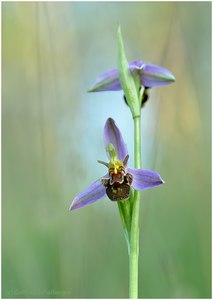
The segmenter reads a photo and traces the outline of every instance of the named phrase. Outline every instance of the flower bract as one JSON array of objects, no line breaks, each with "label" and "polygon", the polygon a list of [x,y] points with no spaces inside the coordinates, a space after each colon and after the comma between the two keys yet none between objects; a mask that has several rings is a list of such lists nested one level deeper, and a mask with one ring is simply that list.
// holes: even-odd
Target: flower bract
[{"label": "flower bract", "polygon": [[139,169],[128,167],[128,159],[129,157],[126,145],[124,141],[121,133],[115,122],[111,117],[106,122],[104,128],[104,142],[108,157],[110,161],[109,162],[97,161],[103,164],[107,167],[108,171],[105,175],[94,182],[82,192],[75,197],[70,207],[70,210],[74,210],[78,209],[103,198],[107,195],[110,200],[115,201],[124,200],[129,198],[130,191],[131,187],[136,190],[143,190],[155,187],[164,183],[161,177],[157,172],[149,170]]}]

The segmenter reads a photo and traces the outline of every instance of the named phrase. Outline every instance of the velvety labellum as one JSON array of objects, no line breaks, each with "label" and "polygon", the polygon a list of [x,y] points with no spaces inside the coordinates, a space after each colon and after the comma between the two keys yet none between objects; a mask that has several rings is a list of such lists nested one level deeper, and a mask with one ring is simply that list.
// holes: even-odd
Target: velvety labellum
[{"label": "velvety labellum", "polygon": [[[115,180],[115,176],[115,174],[110,174],[110,178],[108,179],[102,179],[102,183],[106,188],[106,193],[109,199],[113,201],[125,200],[129,198],[131,185],[133,179],[131,174],[128,173],[122,176],[123,180]],[[120,177],[118,176],[116,176],[116,177]]]}]

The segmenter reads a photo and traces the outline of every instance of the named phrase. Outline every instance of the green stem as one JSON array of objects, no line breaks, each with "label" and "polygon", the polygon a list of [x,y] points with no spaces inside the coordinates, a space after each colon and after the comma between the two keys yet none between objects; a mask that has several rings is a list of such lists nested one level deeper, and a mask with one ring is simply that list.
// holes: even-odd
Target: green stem
[{"label": "green stem", "polygon": [[[138,298],[138,269],[139,247],[139,215],[140,195],[140,191],[134,191],[134,198],[132,210],[132,218],[131,229],[130,244],[129,267],[129,298]],[[135,116],[134,119],[134,152],[135,164],[135,168],[141,168],[141,133],[140,116]]]}]

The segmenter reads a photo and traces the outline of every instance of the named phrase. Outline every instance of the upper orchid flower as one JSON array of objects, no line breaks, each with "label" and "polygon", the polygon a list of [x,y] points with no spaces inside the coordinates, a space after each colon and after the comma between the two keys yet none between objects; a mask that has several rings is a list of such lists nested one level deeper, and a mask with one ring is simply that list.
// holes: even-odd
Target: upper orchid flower
[{"label": "upper orchid flower", "polygon": [[[138,74],[140,77],[141,85],[147,88],[150,88],[158,86],[162,86],[170,84],[175,81],[174,75],[168,70],[162,67],[156,65],[150,64],[140,61],[129,62],[129,69],[133,76]],[[118,69],[113,69],[103,74],[98,77],[93,85],[88,92],[111,91],[117,91],[122,89],[119,79]]]},{"label": "upper orchid flower", "polygon": [[159,174],[156,172],[149,170],[138,169],[127,167],[128,157],[129,157],[126,146],[120,131],[115,122],[111,117],[106,122],[104,128],[104,143],[107,151],[107,155],[110,160],[109,163],[98,161],[103,164],[108,168],[108,173],[104,176],[93,183],[86,189],[75,197],[70,207],[70,210],[78,209],[91,203],[101,199],[106,195],[113,201],[124,200],[129,198],[130,190],[131,187],[137,190],[142,190],[150,188],[155,187],[164,183]]}]

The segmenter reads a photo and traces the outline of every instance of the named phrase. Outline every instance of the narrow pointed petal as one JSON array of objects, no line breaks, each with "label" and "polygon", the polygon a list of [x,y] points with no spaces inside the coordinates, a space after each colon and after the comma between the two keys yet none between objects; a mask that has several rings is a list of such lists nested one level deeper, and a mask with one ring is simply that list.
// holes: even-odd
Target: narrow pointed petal
[{"label": "narrow pointed petal", "polygon": [[[75,210],[83,207],[89,204],[101,199],[105,196],[106,192],[106,188],[104,186],[101,182],[101,178],[93,183],[86,189],[75,197],[70,207],[70,210]],[[108,175],[107,175],[103,177],[106,177],[107,179]]]},{"label": "narrow pointed petal", "polygon": [[88,92],[92,92],[107,91],[116,91],[121,90],[121,86],[118,77],[118,71],[117,69],[113,69],[99,76],[91,87]]},{"label": "narrow pointed petal", "polygon": [[[104,73],[98,77],[92,86],[88,91],[89,92],[109,91],[117,91],[122,89],[121,85],[119,80],[118,69],[113,69],[109,71]],[[140,70],[144,64],[143,62],[139,61],[129,62],[129,68],[132,74],[133,73],[134,74],[136,70]]]},{"label": "narrow pointed petal", "polygon": [[173,74],[168,70],[162,67],[150,64],[144,64],[141,69],[141,82],[143,86],[147,87],[164,86],[173,83],[175,80],[175,78]]},{"label": "narrow pointed petal", "polygon": [[144,190],[146,189],[155,187],[164,183],[163,179],[162,179],[158,173],[150,170],[146,170],[131,168],[126,168],[127,172],[131,174],[133,177],[133,181],[131,185],[135,190]]},{"label": "narrow pointed petal", "polygon": [[[124,160],[128,154],[126,145],[124,141],[121,133],[115,122],[112,118],[108,118],[105,124],[104,129],[104,140],[105,148],[106,148],[108,144],[112,144],[114,146],[118,156],[119,160],[124,161]],[[107,151],[107,155],[110,160],[110,158],[109,153]]]}]

